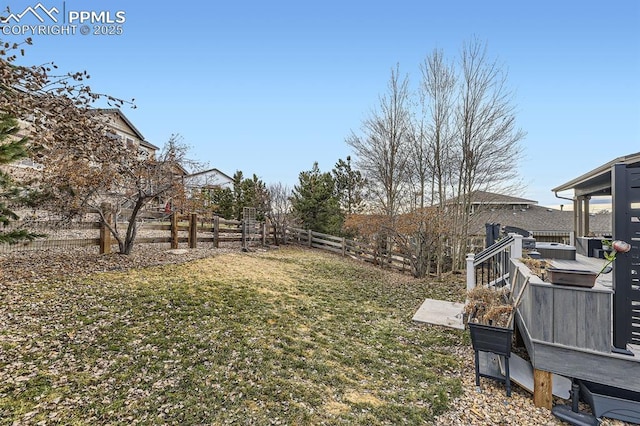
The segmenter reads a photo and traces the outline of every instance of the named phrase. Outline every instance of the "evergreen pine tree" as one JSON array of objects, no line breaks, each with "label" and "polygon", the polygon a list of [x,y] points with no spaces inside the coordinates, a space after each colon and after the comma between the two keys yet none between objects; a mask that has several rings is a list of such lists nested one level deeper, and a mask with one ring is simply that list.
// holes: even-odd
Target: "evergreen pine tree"
[{"label": "evergreen pine tree", "polygon": [[363,195],[366,182],[360,171],[353,169],[351,165],[351,158],[347,155],[346,161],[339,159],[332,172],[333,177],[335,184],[336,195],[345,214],[351,214],[363,212],[364,204],[364,199]]},{"label": "evergreen pine tree", "polygon": [[339,201],[335,194],[335,185],[331,173],[321,173],[317,162],[315,162],[311,171],[301,172],[299,176],[299,184],[294,187],[293,194],[291,198],[293,212],[304,228],[319,232],[334,235],[340,235],[344,218],[340,208]]},{"label": "evergreen pine tree", "polygon": [[214,212],[225,219],[232,219],[234,216],[234,196],[232,190],[229,188],[215,188],[212,193],[211,201],[215,206]]},{"label": "evergreen pine tree", "polygon": [[242,220],[243,207],[252,207],[256,208],[257,220],[264,220],[265,214],[268,209],[268,192],[265,183],[254,174],[251,178],[244,178],[242,171],[236,171],[233,177],[233,192],[234,212],[236,220]]},{"label": "evergreen pine tree", "polygon": [[[11,116],[3,113],[0,117],[0,166],[9,164],[18,161],[27,157],[27,138],[17,138],[19,127],[16,119]],[[0,223],[3,228],[8,226],[11,222],[20,219],[11,209],[11,205],[16,203],[19,199],[19,189],[9,174],[0,168]],[[28,239],[30,240],[38,236],[23,229],[7,231],[0,230],[0,243],[14,243],[21,240]]]}]

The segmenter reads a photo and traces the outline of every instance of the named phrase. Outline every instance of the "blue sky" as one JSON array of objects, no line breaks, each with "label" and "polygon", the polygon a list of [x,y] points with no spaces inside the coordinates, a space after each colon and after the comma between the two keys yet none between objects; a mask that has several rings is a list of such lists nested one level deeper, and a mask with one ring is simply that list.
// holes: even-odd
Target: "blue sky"
[{"label": "blue sky", "polygon": [[[447,57],[456,58],[463,43],[475,37],[487,42],[489,55],[498,59],[508,73],[508,85],[513,89],[519,127],[528,133],[523,142],[525,157],[517,167],[526,187],[520,195],[538,201],[542,206],[559,204],[551,189],[621,155],[640,151],[640,2],[633,0],[600,2],[516,1],[425,1],[367,2],[191,1],[146,4],[127,1],[40,0],[43,6],[75,11],[124,11],[126,16],[121,35],[37,35],[22,62],[35,65],[53,60],[63,71],[87,70],[91,74],[90,85],[96,91],[136,101],[137,108],[122,110],[149,142],[162,146],[172,133],[179,133],[191,147],[191,156],[231,175],[237,170],[257,175],[267,183],[297,184],[299,173],[318,161],[321,171],[330,171],[338,160],[352,153],[344,141],[353,129],[356,133],[386,87],[391,68],[398,64],[415,85],[419,78],[419,65],[434,48],[443,49]],[[13,12],[19,12],[39,1],[7,2]],[[2,35],[3,42],[23,37]]]}]

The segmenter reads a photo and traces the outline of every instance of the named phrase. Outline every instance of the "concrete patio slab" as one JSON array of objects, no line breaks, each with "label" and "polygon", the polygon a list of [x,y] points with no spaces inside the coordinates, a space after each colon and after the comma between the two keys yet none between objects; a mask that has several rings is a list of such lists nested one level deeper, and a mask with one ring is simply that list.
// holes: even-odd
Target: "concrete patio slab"
[{"label": "concrete patio slab", "polygon": [[464,304],[454,302],[430,299],[426,299],[413,317],[414,321],[443,326],[458,329],[464,329],[463,318],[463,314]]}]

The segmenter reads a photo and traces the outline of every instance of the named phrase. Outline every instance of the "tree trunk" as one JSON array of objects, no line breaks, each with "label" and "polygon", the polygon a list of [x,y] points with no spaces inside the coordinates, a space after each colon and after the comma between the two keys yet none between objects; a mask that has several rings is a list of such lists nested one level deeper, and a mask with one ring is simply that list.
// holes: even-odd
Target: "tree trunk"
[{"label": "tree trunk", "polygon": [[142,208],[146,203],[148,199],[143,196],[139,196],[133,209],[130,216],[125,239],[121,242],[119,242],[120,254],[129,255],[132,251],[137,233],[137,218]]}]

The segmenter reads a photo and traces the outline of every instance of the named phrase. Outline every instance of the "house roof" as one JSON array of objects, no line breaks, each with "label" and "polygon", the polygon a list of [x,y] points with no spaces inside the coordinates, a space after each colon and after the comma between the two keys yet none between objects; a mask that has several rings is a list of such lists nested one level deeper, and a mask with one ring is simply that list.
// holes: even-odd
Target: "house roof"
[{"label": "house roof", "polygon": [[501,194],[483,191],[474,191],[470,197],[472,204],[481,205],[491,204],[496,205],[532,205],[537,204],[537,201],[522,198]]},{"label": "house roof", "polygon": [[[560,210],[537,205],[537,201],[488,192],[478,191],[473,194],[472,202],[476,207],[470,217],[469,230],[469,235],[484,235],[486,231],[485,224],[490,223],[499,224],[503,227],[511,227],[520,228],[533,233],[557,232],[566,233],[574,230],[574,212],[570,210]],[[589,215],[590,228],[595,235],[609,235],[612,230],[612,214],[608,212],[602,212]],[[376,229],[389,218],[379,215],[350,215],[349,224]]]},{"label": "house roof", "polygon": [[[485,223],[498,223],[502,226],[508,226],[520,228],[532,232],[539,232],[543,231],[552,232],[569,232],[574,230],[574,211],[560,210],[534,205],[521,209],[515,208],[484,208],[477,211],[471,216],[470,229],[472,234],[481,235],[485,233]],[[612,214],[607,212],[589,215],[590,229],[597,234],[607,234],[611,232],[612,226]]]},{"label": "house roof", "polygon": [[194,178],[208,174],[215,174],[227,180],[229,184],[230,183],[233,182],[233,178],[222,172],[220,170],[216,168],[212,168],[207,170],[201,171],[187,175],[186,178]]},{"label": "house roof", "polygon": [[640,164],[640,152],[616,158],[564,184],[552,189],[554,193],[573,189],[575,196],[611,195],[611,168],[616,164],[622,164],[629,165]]},{"label": "house roof", "polygon": [[147,148],[155,150],[159,150],[160,148],[156,146],[145,140],[144,136],[140,132],[124,114],[119,108],[98,108],[94,110],[99,113],[112,114],[116,115],[125,122],[139,140],[141,145]]}]

